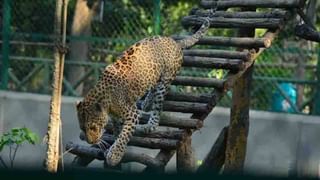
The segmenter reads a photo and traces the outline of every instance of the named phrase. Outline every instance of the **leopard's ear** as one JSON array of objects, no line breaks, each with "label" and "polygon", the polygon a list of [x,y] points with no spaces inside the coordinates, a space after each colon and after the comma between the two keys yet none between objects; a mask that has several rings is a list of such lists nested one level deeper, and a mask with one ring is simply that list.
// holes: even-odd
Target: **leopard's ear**
[{"label": "leopard's ear", "polygon": [[76,106],[78,109],[81,105],[81,101],[77,100],[79,101],[76,101]]}]

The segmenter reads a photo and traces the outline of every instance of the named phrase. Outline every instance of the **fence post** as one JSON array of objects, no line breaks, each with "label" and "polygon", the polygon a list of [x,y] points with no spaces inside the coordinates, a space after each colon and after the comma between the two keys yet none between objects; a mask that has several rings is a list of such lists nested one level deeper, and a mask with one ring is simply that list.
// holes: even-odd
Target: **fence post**
[{"label": "fence post", "polygon": [[2,58],[1,81],[1,89],[7,89],[8,87],[8,81],[9,77],[8,73],[9,67],[9,63],[10,43],[10,34],[11,8],[11,0],[4,0],[3,5],[3,21],[2,38],[3,42],[2,47]]},{"label": "fence post", "polygon": [[316,115],[320,115],[320,48],[317,48],[317,54],[318,58],[316,74],[317,80],[316,86],[315,89],[316,87],[316,92],[313,103],[313,110],[312,114]]},{"label": "fence post", "polygon": [[161,15],[161,11],[159,10],[161,10],[160,3],[161,5],[161,0],[154,0],[154,16],[153,14],[154,18],[154,33],[155,35],[159,35],[161,32],[160,33],[161,29],[161,25],[160,27],[161,22],[161,18],[160,20]]}]

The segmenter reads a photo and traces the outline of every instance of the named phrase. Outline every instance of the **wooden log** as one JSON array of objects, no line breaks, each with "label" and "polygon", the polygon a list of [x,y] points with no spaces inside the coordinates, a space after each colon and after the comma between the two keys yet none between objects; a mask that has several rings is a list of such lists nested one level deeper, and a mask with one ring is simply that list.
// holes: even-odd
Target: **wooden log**
[{"label": "wooden log", "polygon": [[206,49],[190,49],[188,50],[184,50],[183,52],[185,56],[192,56],[209,57],[216,58],[235,59],[241,59],[246,61],[251,58],[251,55],[249,51],[244,51],[240,52],[227,50]]},{"label": "wooden log", "polygon": [[207,87],[222,88],[223,86],[224,80],[212,78],[193,77],[186,76],[177,76],[172,83],[172,85],[179,85],[188,86],[203,87]]},{"label": "wooden log", "polygon": [[[188,118],[184,118],[172,115],[170,115],[166,112],[162,112],[160,116],[160,121],[159,125],[161,126],[165,126],[169,127],[185,129],[200,129],[202,126],[203,128],[203,123],[201,120],[197,119]],[[142,115],[139,120],[139,124],[145,124],[148,122],[150,115],[151,114],[146,113],[142,113]],[[110,131],[112,127],[111,121],[109,121],[106,127]],[[167,135],[167,138],[172,139],[174,139],[178,136],[169,137],[169,135]],[[83,140],[84,140],[84,135],[80,134],[80,139]],[[156,136],[156,132],[155,134],[150,133],[152,134],[149,136]]]},{"label": "wooden log", "polygon": [[[233,89],[232,94],[232,104],[231,109],[230,120],[228,130],[228,136],[226,141],[225,160],[224,169],[224,173],[243,173],[244,164],[246,156],[247,142],[248,133],[249,129],[249,119],[250,99],[251,81],[252,83],[253,66],[253,62],[242,75],[237,80]],[[238,34],[240,36],[251,37],[255,37],[255,28],[250,29],[246,28],[244,29],[239,29]],[[242,10],[247,11],[249,9],[247,8]],[[255,9],[249,8],[250,10],[255,11]],[[239,49],[240,51],[243,49]]]},{"label": "wooden log", "polygon": [[182,66],[187,67],[193,67],[208,68],[213,69],[211,68],[220,69],[226,69],[234,71],[237,71],[243,68],[243,61],[239,59],[232,59],[214,58],[205,57],[193,56],[184,56],[183,62]]},{"label": "wooden log", "polygon": [[157,172],[161,172],[164,173],[165,171],[165,167],[170,160],[172,158],[176,151],[174,150],[169,150],[161,149],[159,153],[156,155],[155,159],[161,162],[162,164],[162,166],[158,168],[156,168],[156,169],[149,166],[148,166],[142,171],[145,172],[154,172],[156,170]]},{"label": "wooden log", "polygon": [[217,11],[213,13],[209,10],[197,9],[193,9],[190,14],[191,15],[195,15],[203,17],[209,17],[207,16],[214,17],[235,18],[288,18],[286,17],[290,14],[289,13],[288,11],[280,10],[274,10],[267,12],[257,12],[247,11],[239,12],[221,11]]},{"label": "wooden log", "polygon": [[202,103],[197,103],[183,102],[169,101],[165,101],[163,107],[164,105],[164,111],[178,112],[187,113],[203,113],[207,111],[207,105]]},{"label": "wooden log", "polygon": [[[85,167],[89,165],[94,159],[95,161],[95,157],[94,156],[80,155],[82,153],[78,154],[77,155],[72,162],[72,166],[75,167]],[[71,147],[67,144],[71,144],[69,143],[71,142],[67,143],[66,148],[65,146],[66,150],[66,151],[70,151]],[[96,144],[94,144],[89,147],[97,149],[100,147]],[[110,146],[110,145],[106,145],[108,149]]]},{"label": "wooden log", "polygon": [[195,159],[194,154],[191,143],[192,143],[192,137],[191,139],[192,132],[190,131],[188,131],[188,135],[181,141],[177,149],[177,172],[180,173],[186,173],[194,172],[195,170]]},{"label": "wooden log", "polygon": [[200,3],[201,7],[208,9],[214,8],[223,9],[235,7],[245,7],[260,8],[258,7],[265,8],[298,8],[303,6],[304,2],[303,0],[269,0],[265,1],[259,0],[236,0],[220,1],[206,0],[202,0]]},{"label": "wooden log", "polygon": [[[133,136],[141,137],[154,138],[159,138],[174,139],[181,140],[184,136],[184,131],[182,130],[159,130],[157,129],[151,132],[147,133],[141,129],[136,129],[134,132]],[[113,132],[112,126],[108,126],[108,124],[105,129],[107,133],[112,134]]]},{"label": "wooden log", "polygon": [[[88,157],[100,160],[105,160],[105,151],[102,150],[98,148],[90,147],[69,142],[66,146],[66,150],[73,154],[74,154],[81,157]],[[137,162],[148,166],[153,168],[157,168],[163,166],[161,162],[158,160],[147,155],[143,153],[138,153],[131,151],[126,151],[121,161],[122,163],[131,162]]]},{"label": "wooden log", "polygon": [[295,35],[299,37],[307,40],[316,42],[320,42],[320,32],[318,32],[310,27],[309,25],[305,24],[300,24],[302,25],[297,25],[295,28]]},{"label": "wooden log", "polygon": [[[267,48],[271,46],[271,42],[267,39],[263,38],[256,38],[236,37],[232,37],[206,36],[201,38],[200,38],[198,42],[195,44],[202,45],[209,45],[224,46],[231,47],[229,46],[235,47],[252,48],[258,48],[262,47]],[[177,40],[186,38],[189,36],[185,36],[181,35],[179,36],[172,36],[173,39]]]},{"label": "wooden log", "polygon": [[[214,17],[210,19],[210,27],[219,28],[267,28],[265,29],[279,28],[283,23],[283,19],[277,18],[248,18],[244,19],[240,18],[228,18],[218,17]],[[183,18],[182,19],[182,24],[184,27],[195,26],[200,27],[203,23],[203,22],[199,16],[191,15],[192,16],[187,16]]]},{"label": "wooden log", "polygon": [[170,91],[165,97],[165,100],[172,101],[178,101],[193,102],[204,103],[208,103],[210,101],[211,95],[212,94],[206,94],[196,95],[193,93],[182,93],[174,92]]},{"label": "wooden log", "polygon": [[181,140],[185,135],[184,131],[182,130],[165,130],[167,131],[159,130],[154,130],[153,132],[147,133],[143,131],[136,130],[134,133],[134,136],[140,137],[155,138],[161,138],[172,139]]},{"label": "wooden log", "polygon": [[[166,114],[167,113],[163,112],[160,117],[160,121],[159,125],[162,126],[174,127],[178,128],[182,128],[199,129],[203,126],[203,122],[202,121],[198,119],[184,118],[179,117]],[[140,123],[143,124],[147,123],[147,122],[149,119],[149,114],[143,113],[141,118],[140,119]]]},{"label": "wooden log", "polygon": [[[245,68],[242,70],[236,73],[229,73],[225,78],[226,80],[224,84],[224,91],[226,91],[232,88],[237,79],[252,65],[254,61],[265,49],[266,48],[259,48],[257,52],[254,50],[249,50],[251,51],[250,54],[252,54],[250,59],[246,62],[245,63]],[[278,28],[280,29],[272,30],[268,30],[263,36],[263,38],[269,39],[272,42],[276,36],[280,31],[283,28]]]},{"label": "wooden log", "polygon": [[214,144],[211,148],[209,152],[205,158],[202,163],[197,170],[197,172],[213,172],[211,171],[219,172],[219,171],[222,167],[224,163],[225,159],[226,142],[227,138],[228,127],[224,127],[220,133],[217,139]]},{"label": "wooden log", "polygon": [[[161,138],[152,138],[142,137],[138,137],[132,136],[134,137],[131,137],[129,142],[128,145],[141,147],[153,149],[176,149],[177,146],[179,141],[178,140]],[[115,138],[113,135],[107,134],[105,133],[102,137],[102,139],[108,143],[112,144],[115,140]]]}]

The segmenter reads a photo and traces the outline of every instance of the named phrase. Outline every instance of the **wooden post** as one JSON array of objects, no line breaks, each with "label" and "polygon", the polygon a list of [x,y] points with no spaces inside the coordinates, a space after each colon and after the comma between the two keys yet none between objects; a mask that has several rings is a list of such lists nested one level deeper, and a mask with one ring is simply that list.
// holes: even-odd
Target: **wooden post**
[{"label": "wooden post", "polygon": [[55,24],[54,30],[56,41],[56,46],[54,50],[54,60],[55,58],[53,81],[53,90],[50,105],[50,112],[49,119],[47,136],[48,140],[47,145],[47,153],[45,165],[47,170],[53,173],[57,172],[58,167],[59,155],[59,138],[61,122],[60,116],[61,106],[61,96],[63,75],[65,51],[64,49],[66,41],[66,28],[67,8],[68,0],[56,0]]},{"label": "wooden post", "polygon": [[195,159],[191,144],[192,140],[191,136],[192,134],[191,130],[186,130],[187,132],[187,134],[180,143],[177,148],[177,168],[177,172],[182,173],[190,173],[195,171]]},{"label": "wooden post", "polygon": [[175,153],[177,151],[173,150],[169,150],[161,149],[159,153],[156,155],[155,159],[156,159],[162,163],[161,166],[157,168],[153,168],[153,167],[148,166],[141,172],[155,173],[153,172],[160,173],[165,173],[165,167]]},{"label": "wooden post", "polygon": [[320,115],[320,48],[317,48],[318,59],[317,66],[316,75],[318,83],[317,84],[315,87],[315,91],[316,91],[315,97],[313,103],[313,110],[312,114],[316,115]]},{"label": "wooden post", "polygon": [[225,161],[225,156],[226,144],[228,128],[227,126],[223,128],[218,137],[216,141],[202,163],[197,170],[197,172],[212,172],[210,171],[218,172],[222,167]]},{"label": "wooden post", "polygon": [[[236,81],[233,89],[232,100],[231,114],[227,140],[226,155],[224,170],[225,173],[242,173],[246,155],[247,139],[249,127],[249,117],[250,95],[250,89],[253,69],[253,65],[248,68],[246,72]],[[238,33],[242,37],[254,37],[255,29],[240,29]],[[243,9],[244,10],[256,10],[254,9]]]}]

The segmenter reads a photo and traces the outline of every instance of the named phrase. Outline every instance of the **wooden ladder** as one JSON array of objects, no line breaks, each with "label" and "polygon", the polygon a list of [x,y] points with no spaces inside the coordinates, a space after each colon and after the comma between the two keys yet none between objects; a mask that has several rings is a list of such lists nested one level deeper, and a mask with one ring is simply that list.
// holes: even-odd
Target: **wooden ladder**
[{"label": "wooden ladder", "polygon": [[[145,171],[149,171],[164,172],[164,168],[176,152],[177,156],[177,172],[195,171],[195,164],[192,159],[193,155],[191,144],[191,137],[193,132],[201,128],[204,120],[225,94],[233,87],[235,83],[253,64],[259,55],[267,48],[271,46],[273,40],[285,25],[295,14],[295,9],[303,7],[304,0],[229,0],[225,1],[203,0],[200,3],[201,8],[193,9],[190,14],[182,19],[182,25],[185,27],[199,27],[202,23],[199,17],[203,17],[212,16],[210,28],[233,28],[237,29],[248,28],[254,29],[261,28],[267,30],[263,36],[259,37],[238,37],[206,36],[200,39],[197,45],[205,47],[211,46],[218,47],[215,49],[211,48],[189,49],[183,51],[184,55],[183,67],[186,68],[194,67],[208,69],[223,69],[228,71],[226,76],[222,79],[187,76],[178,75],[172,85],[199,87],[208,87],[212,89],[211,93],[206,93],[202,94],[171,92],[166,96],[166,100],[164,104],[164,111],[161,116],[160,126],[170,127],[163,130],[161,128],[149,134],[141,132],[135,132],[128,146],[135,146],[152,149],[160,149],[159,153],[154,157],[142,153],[130,151],[126,152],[122,162],[137,162],[146,165]],[[221,169],[225,161],[225,156],[228,127],[225,127],[220,134],[198,171],[206,169]],[[104,153],[95,145],[90,147],[72,143],[68,143],[66,149],[77,156],[74,161],[74,165],[85,167],[94,159],[104,160]],[[107,133],[102,137],[105,141],[111,144],[115,139],[107,125]],[[180,116],[174,116],[169,112],[191,113],[192,115],[188,118],[183,118]],[[253,11],[235,11],[241,8],[253,9],[260,8],[264,10],[259,12]],[[143,115],[140,123],[146,123],[149,115]],[[220,50],[227,47],[234,47],[235,50]],[[180,39],[186,36],[174,36],[175,39]],[[231,7],[234,11],[228,11]]]}]

